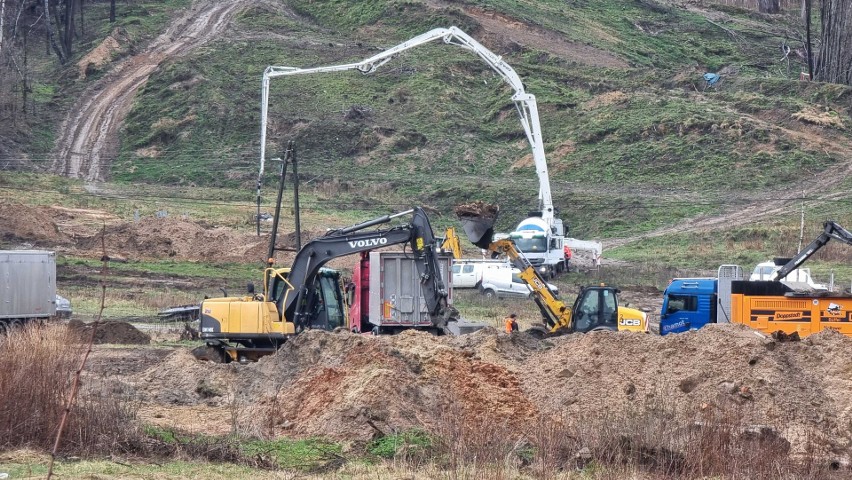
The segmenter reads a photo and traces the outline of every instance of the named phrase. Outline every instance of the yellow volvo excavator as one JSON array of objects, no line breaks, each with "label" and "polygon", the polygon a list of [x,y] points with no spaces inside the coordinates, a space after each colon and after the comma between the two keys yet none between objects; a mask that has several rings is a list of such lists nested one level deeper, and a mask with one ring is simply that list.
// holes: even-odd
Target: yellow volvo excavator
[{"label": "yellow volvo excavator", "polygon": [[[384,216],[355,225],[330,231],[306,244],[297,254],[290,269],[267,268],[264,274],[264,292],[242,297],[208,298],[201,303],[200,336],[207,346],[195,352],[197,356],[220,362],[257,360],[258,357],[272,353],[289,338],[307,329],[331,329],[347,326],[339,284],[339,273],[322,268],[330,259],[392,245],[408,244],[420,279],[420,288],[431,324],[430,330],[440,333],[450,332],[446,323],[457,320],[457,312],[448,303],[448,290],[441,277],[437,254],[438,246],[427,216],[420,207],[402,212]],[[364,231],[369,227],[387,223],[411,213],[411,222],[388,229]]]},{"label": "yellow volvo excavator", "polygon": [[519,276],[533,289],[533,297],[542,313],[544,326],[533,326],[531,331],[549,335],[606,330],[648,332],[647,315],[642,311],[618,305],[618,288],[603,285],[583,287],[571,308],[556,297],[538,271],[516,247],[511,239],[505,239],[492,241],[494,224],[499,208],[495,205],[476,203],[457,207],[456,212],[470,241],[476,246],[507,257],[520,272]]}]

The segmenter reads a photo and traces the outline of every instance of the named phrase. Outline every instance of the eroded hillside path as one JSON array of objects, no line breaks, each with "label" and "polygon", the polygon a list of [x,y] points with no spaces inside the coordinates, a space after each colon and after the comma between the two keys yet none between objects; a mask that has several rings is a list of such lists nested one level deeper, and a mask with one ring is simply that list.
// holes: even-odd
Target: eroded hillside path
[{"label": "eroded hillside path", "polygon": [[[136,93],[163,61],[184,55],[220,37],[236,14],[248,6],[264,4],[273,8],[283,8],[276,2],[241,0],[222,2],[211,0],[198,0],[182,15],[176,18],[163,34],[156,38],[143,52],[125,59],[113,67],[108,74],[86,89],[69,112],[60,129],[54,151],[53,171],[66,176],[97,182],[105,180],[119,147],[118,131],[131,107]],[[826,202],[850,196],[845,192],[825,193],[852,174],[852,140],[841,135],[808,135],[808,128],[739,113],[743,120],[763,126],[782,135],[819,147],[839,159],[837,166],[803,180],[801,189],[796,192],[754,202],[718,215],[694,217],[675,224],[633,236],[604,241],[605,250],[649,238],[678,233],[706,231],[724,226],[748,224],[770,216],[789,213],[797,201],[790,199],[803,194],[811,201]],[[615,68],[628,67],[625,61],[605,51],[579,45],[543,29],[506,16],[471,7],[463,11],[483,27],[484,33],[543,50],[563,58],[585,64]],[[445,8],[451,3],[441,0],[425,0],[424,4],[437,9]]]},{"label": "eroded hillside path", "polygon": [[86,89],[70,110],[60,129],[54,151],[53,171],[66,176],[93,181],[102,181],[108,172],[110,163],[119,150],[118,130],[130,109],[137,91],[164,60],[185,55],[191,51],[218,38],[238,11],[255,2],[244,0],[222,2],[203,0],[196,2],[182,15],[170,24],[165,32],[158,37],[141,53],[131,56],[114,66],[109,73]]}]

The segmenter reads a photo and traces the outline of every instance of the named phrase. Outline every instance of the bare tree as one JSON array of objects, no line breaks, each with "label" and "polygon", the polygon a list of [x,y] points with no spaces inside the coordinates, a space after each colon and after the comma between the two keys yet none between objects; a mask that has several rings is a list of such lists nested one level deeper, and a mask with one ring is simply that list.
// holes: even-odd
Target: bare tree
[{"label": "bare tree", "polygon": [[64,65],[67,61],[67,59],[63,52],[56,43],[53,25],[51,19],[51,12],[49,3],[49,0],[44,0],[43,4],[45,10],[44,14],[45,18],[45,26],[47,38],[50,46],[57,55],[59,57],[60,63]]},{"label": "bare tree", "polygon": [[4,33],[5,6],[6,4],[5,0],[0,0],[0,54],[2,52]]},{"label": "bare tree", "polygon": [[75,29],[74,22],[74,16],[76,3],[76,0],[65,0],[64,4],[65,8],[64,17],[63,49],[67,57],[71,58],[73,39]]},{"label": "bare tree", "polygon": [[814,64],[812,48],[811,23],[811,0],[803,0],[803,16],[805,21],[806,31],[806,60],[807,62],[809,79],[814,79]]},{"label": "bare tree", "polygon": [[758,9],[760,13],[776,14],[780,12],[780,0],[758,0]]},{"label": "bare tree", "polygon": [[818,55],[815,70],[816,79],[821,81],[848,85],[852,85],[852,4],[847,0],[822,0],[820,14],[822,27],[821,44]]}]

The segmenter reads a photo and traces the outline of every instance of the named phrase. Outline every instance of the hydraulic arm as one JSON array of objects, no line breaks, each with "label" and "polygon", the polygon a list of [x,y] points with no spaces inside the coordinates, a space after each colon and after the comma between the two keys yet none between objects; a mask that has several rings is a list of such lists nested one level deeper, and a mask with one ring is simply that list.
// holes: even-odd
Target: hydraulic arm
[{"label": "hydraulic arm", "polygon": [[[276,299],[278,310],[287,319],[294,322],[297,332],[307,324],[308,309],[313,303],[311,285],[323,265],[331,259],[390,245],[409,243],[414,257],[429,315],[436,327],[444,329],[452,311],[447,304],[447,291],[440,275],[437,258],[437,243],[426,213],[419,206],[414,209],[392,215],[387,215],[349,227],[331,231],[305,245],[296,256],[287,279],[288,289]],[[409,224],[385,230],[361,232],[365,228],[390,222],[392,219],[412,213],[412,219]]]},{"label": "hydraulic arm", "polygon": [[294,67],[278,66],[269,66],[263,73],[262,87],[260,158],[260,167],[258,179],[258,198],[260,194],[260,182],[264,169],[270,79],[283,76],[337,72],[356,70],[364,74],[371,74],[396,55],[412,48],[438,40],[450,45],[454,45],[473,52],[489,65],[514,91],[512,99],[520,116],[520,120],[532,149],[532,153],[540,185],[539,200],[542,217],[550,226],[553,221],[554,215],[548,171],[545,156],[535,96],[526,92],[523,84],[514,69],[503,60],[457,27],[437,28],[412,38],[398,45],[359,62],[347,64],[303,69]]},{"label": "hydraulic arm", "polygon": [[519,275],[533,291],[533,297],[540,310],[550,333],[563,329],[570,330],[572,326],[572,320],[571,309],[563,302],[555,297],[552,291],[548,288],[547,283],[541,276],[537,270],[523,255],[515,246],[513,240],[505,239],[495,241],[489,245],[488,250],[506,255],[514,266],[520,271]]},{"label": "hydraulic arm", "polygon": [[828,243],[832,238],[852,246],[852,233],[851,233],[833,221],[826,221],[824,224],[824,231],[804,249],[795,256],[779,269],[770,276],[770,281],[781,281],[789,274]]}]

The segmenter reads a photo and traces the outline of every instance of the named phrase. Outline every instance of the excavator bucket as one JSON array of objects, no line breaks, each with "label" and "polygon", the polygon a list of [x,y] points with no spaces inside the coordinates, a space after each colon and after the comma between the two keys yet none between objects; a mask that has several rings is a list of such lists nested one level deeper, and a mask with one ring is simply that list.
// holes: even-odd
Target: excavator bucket
[{"label": "excavator bucket", "polygon": [[472,203],[460,205],[455,207],[455,211],[470,242],[480,248],[487,250],[492,241],[494,231],[493,227],[499,212],[499,206],[478,201]]}]

